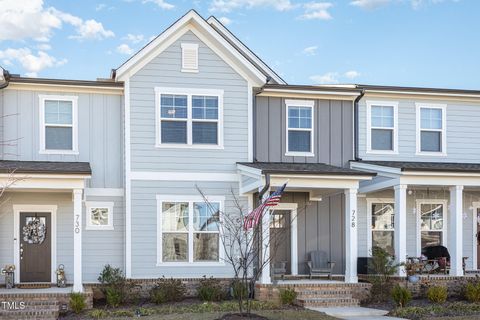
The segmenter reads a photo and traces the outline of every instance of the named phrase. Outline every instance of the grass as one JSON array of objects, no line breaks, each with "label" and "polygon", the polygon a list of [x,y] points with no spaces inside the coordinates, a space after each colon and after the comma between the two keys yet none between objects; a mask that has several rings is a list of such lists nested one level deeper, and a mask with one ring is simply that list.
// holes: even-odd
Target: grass
[{"label": "grass", "polygon": [[479,319],[480,311],[480,304],[467,303],[463,302],[454,302],[441,305],[416,306],[394,309],[389,315],[391,316],[405,318],[414,320],[435,319],[435,320],[444,318],[445,319],[467,320],[468,319]]},{"label": "grass", "polygon": [[[295,310],[273,310],[255,311],[254,313],[268,318],[274,320],[333,320],[337,318],[331,317],[319,312],[308,310]],[[193,313],[181,314],[159,315],[151,316],[147,317],[143,317],[140,319],[157,320],[214,320],[219,318],[225,313],[219,312],[208,312],[206,313]]]}]

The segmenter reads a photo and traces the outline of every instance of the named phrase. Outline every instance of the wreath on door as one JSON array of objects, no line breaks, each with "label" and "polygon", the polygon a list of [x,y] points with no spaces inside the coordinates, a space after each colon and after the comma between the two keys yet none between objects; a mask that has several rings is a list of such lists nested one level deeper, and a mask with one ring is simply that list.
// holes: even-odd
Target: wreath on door
[{"label": "wreath on door", "polygon": [[40,218],[36,217],[35,217],[26,223],[26,224],[23,228],[23,238],[24,242],[31,244],[41,244],[44,242],[46,235],[46,227],[44,222],[42,222]]}]

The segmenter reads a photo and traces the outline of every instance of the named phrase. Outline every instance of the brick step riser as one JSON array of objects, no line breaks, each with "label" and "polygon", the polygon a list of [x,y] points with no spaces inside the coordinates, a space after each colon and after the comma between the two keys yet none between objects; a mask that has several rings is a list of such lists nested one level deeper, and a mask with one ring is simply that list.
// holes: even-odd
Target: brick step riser
[{"label": "brick step riser", "polygon": [[331,307],[352,306],[359,306],[359,301],[355,299],[344,299],[346,300],[339,299],[339,301],[325,301],[327,300],[311,301],[297,300],[297,304],[304,307]]},{"label": "brick step riser", "polygon": [[310,294],[308,295],[297,295],[297,299],[301,300],[318,299],[351,299],[353,298],[351,294],[339,295],[326,295],[314,294]]},{"label": "brick step riser", "polygon": [[337,290],[339,291],[331,290],[295,290],[298,296],[299,295],[308,295],[312,294],[329,295],[345,295],[353,293],[349,290]]},{"label": "brick step riser", "polygon": [[[275,286],[280,289],[292,288],[297,291],[309,291],[307,290],[316,291],[320,290],[329,291],[342,291],[356,289],[355,287],[347,286],[325,286],[305,285],[284,285],[286,286],[280,285]],[[366,288],[362,286],[357,288]]]}]

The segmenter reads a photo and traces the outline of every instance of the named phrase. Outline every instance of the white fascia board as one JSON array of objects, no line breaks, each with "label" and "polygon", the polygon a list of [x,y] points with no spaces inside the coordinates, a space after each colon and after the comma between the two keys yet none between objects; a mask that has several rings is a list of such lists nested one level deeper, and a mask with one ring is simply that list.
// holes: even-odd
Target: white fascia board
[{"label": "white fascia board", "polygon": [[246,55],[252,60],[263,68],[268,72],[269,76],[271,76],[277,83],[282,84],[288,84],[284,80],[277,75],[272,69],[257,56],[237,38],[222,24],[213,16],[206,20],[210,24],[216,27],[222,34],[222,35],[226,37],[233,43]]},{"label": "white fascia board", "polygon": [[367,163],[355,162],[350,162],[350,168],[365,171],[378,173],[382,175],[395,177],[402,174],[402,171],[398,168],[394,168],[390,167],[371,164]]},{"label": "white fascia board", "polygon": [[249,176],[253,178],[257,178],[261,177],[262,174],[262,170],[260,169],[253,168],[245,165],[239,164],[237,164],[237,168],[239,173],[245,175]]},{"label": "white fascia board", "polygon": [[157,171],[149,172],[135,171],[131,171],[130,176],[131,180],[158,181],[201,181],[224,182],[239,182],[239,175],[235,173],[204,172],[165,172]]}]

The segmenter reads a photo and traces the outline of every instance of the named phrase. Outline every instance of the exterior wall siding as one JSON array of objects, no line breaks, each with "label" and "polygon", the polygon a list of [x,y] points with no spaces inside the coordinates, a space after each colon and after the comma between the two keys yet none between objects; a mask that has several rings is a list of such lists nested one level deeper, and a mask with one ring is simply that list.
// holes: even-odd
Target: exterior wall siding
[{"label": "exterior wall siding", "polygon": [[[131,103],[131,165],[133,171],[141,171],[224,172],[236,171],[236,162],[247,161],[248,149],[248,115],[247,111],[248,101],[247,82],[213,51],[189,31],[135,74],[130,81]],[[224,89],[224,149],[174,148],[155,148],[156,125],[155,120],[155,87],[197,88],[204,89]],[[181,42],[197,43],[199,47],[199,73],[189,73],[181,72]]]},{"label": "exterior wall siding", "polygon": [[257,96],[254,108],[255,123],[254,128],[254,158],[259,162],[310,163],[324,163],[339,166],[348,166],[348,161],[353,159],[353,105],[351,101],[328,100],[315,100],[314,113],[314,157],[301,157],[285,156],[286,150],[286,107],[284,98]]},{"label": "exterior wall siding", "polygon": [[[11,143],[4,145],[1,156],[3,160],[40,161],[77,161],[90,162],[92,169],[92,178],[88,183],[88,187],[99,188],[120,188],[124,185],[122,180],[123,170],[123,143],[121,111],[123,104],[122,96],[118,95],[97,94],[93,93],[27,91],[23,90],[15,90],[7,88],[3,91],[3,108],[0,108],[0,139],[13,141]],[[78,139],[79,155],[62,155],[40,154],[39,132],[40,128],[39,113],[39,98],[40,94],[53,95],[67,95],[78,96]]]},{"label": "exterior wall siding", "polygon": [[[469,102],[432,101],[404,99],[370,98],[367,97],[362,99],[359,105],[359,156],[364,160],[408,161],[443,162],[478,163],[480,158],[480,142],[478,138],[480,135],[480,127],[477,125],[480,120],[480,105]],[[384,155],[367,153],[366,140],[367,133],[366,104],[366,100],[398,101],[398,154],[390,154]],[[434,156],[416,155],[416,102],[421,102],[439,104],[446,104],[446,145],[447,156]]]},{"label": "exterior wall siding", "polygon": [[[237,214],[238,210],[236,206],[232,194],[238,194],[238,183],[218,182],[177,182],[173,183],[166,181],[132,181],[132,278],[156,278],[160,277],[199,278],[203,276],[226,277],[233,277],[233,272],[232,267],[228,264],[216,266],[201,266],[193,264],[190,266],[157,266],[157,195],[165,196],[172,195],[176,195],[197,197],[201,195],[196,188],[196,184],[207,196],[225,196],[224,209],[225,214]],[[242,196],[239,200],[246,211],[247,209],[247,199]]]}]

